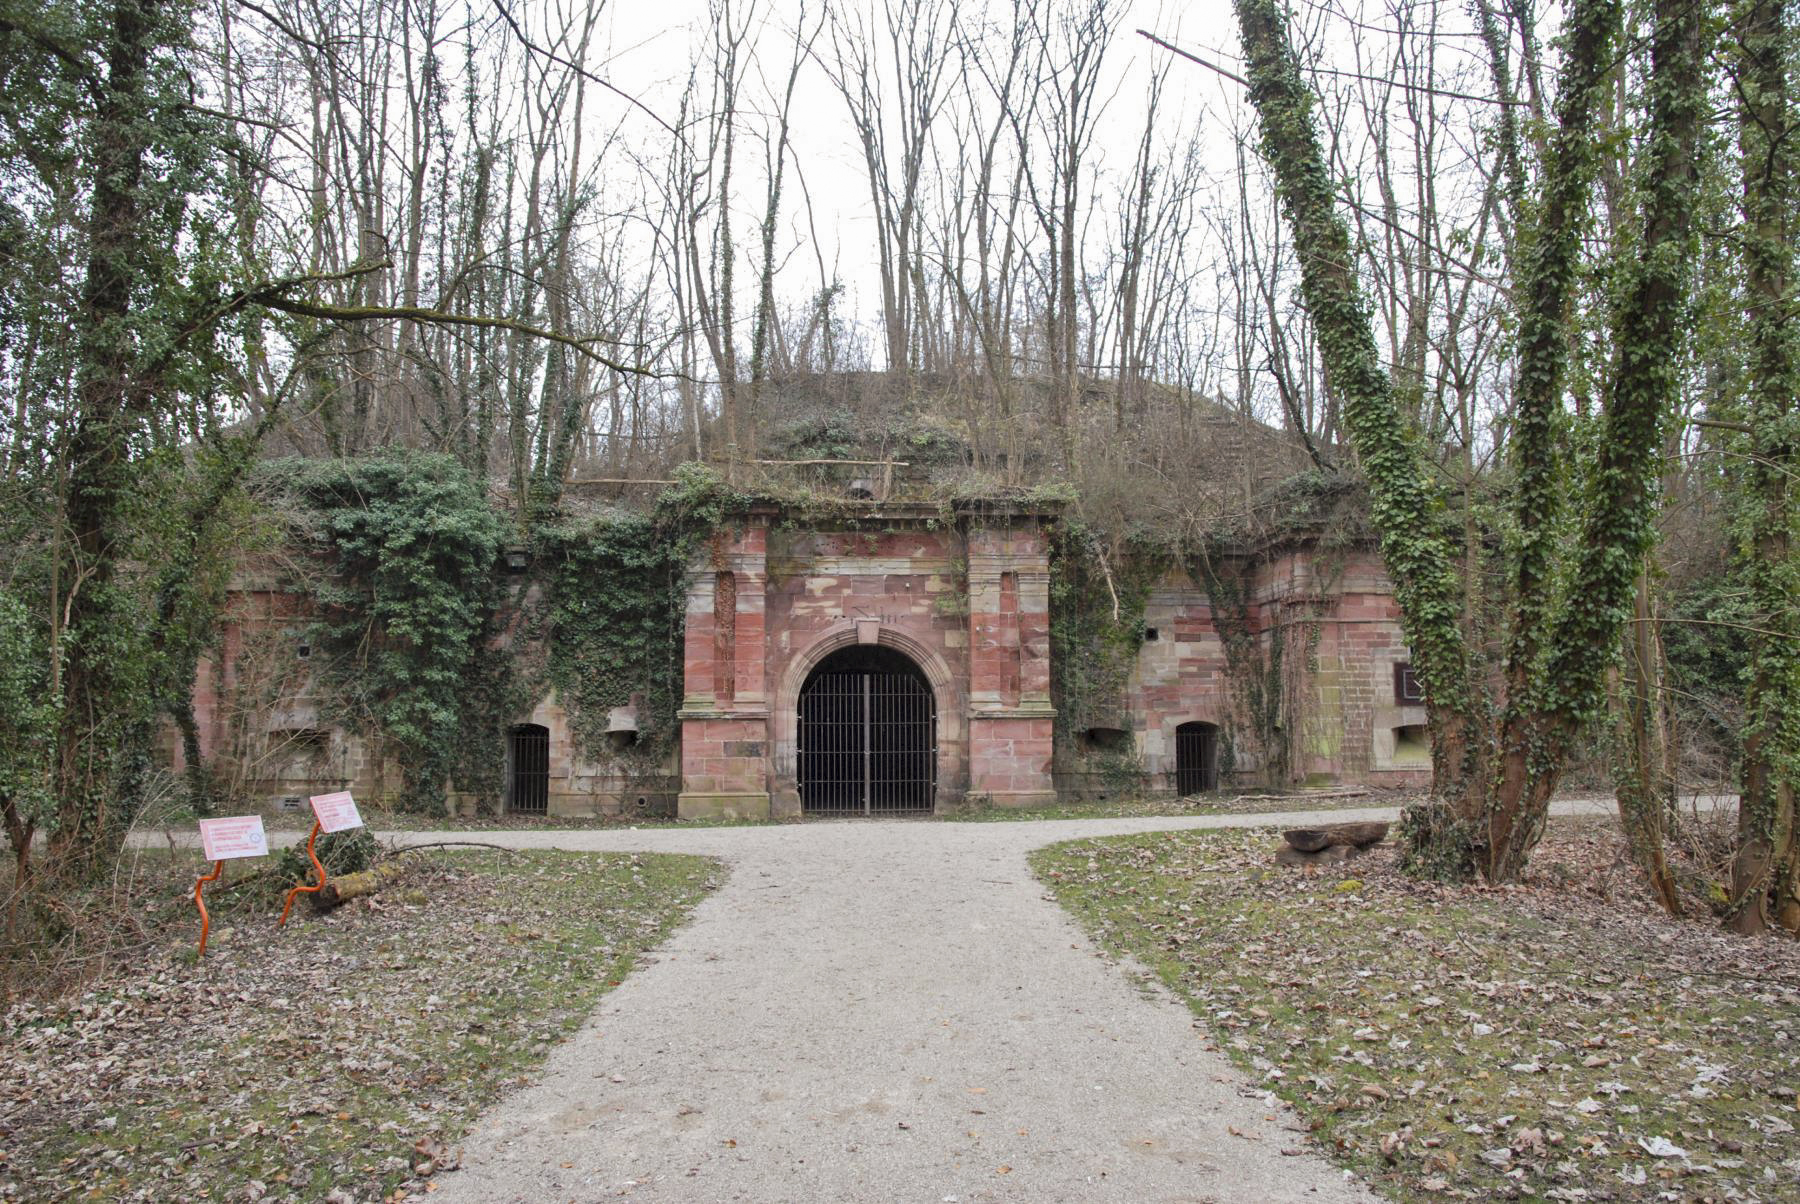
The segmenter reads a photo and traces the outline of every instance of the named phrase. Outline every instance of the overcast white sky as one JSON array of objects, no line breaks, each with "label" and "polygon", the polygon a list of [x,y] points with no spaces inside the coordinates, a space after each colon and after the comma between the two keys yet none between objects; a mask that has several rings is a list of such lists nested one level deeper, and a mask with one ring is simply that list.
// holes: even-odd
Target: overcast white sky
[{"label": "overcast white sky", "polygon": [[[865,168],[842,98],[817,63],[804,67],[796,93],[790,143],[813,203],[820,251],[851,292],[851,312],[866,316],[874,310],[871,217]],[[1095,163],[1102,173],[1128,170],[1143,125],[1150,72],[1172,56],[1134,32],[1141,27],[1215,61],[1236,64],[1237,34],[1230,6],[1223,0],[1187,5],[1157,0],[1120,3],[1105,72],[1112,90],[1096,143]],[[610,5],[611,47],[598,73],[672,122],[696,52],[710,37],[708,0],[630,0]],[[1205,68],[1178,59],[1173,64],[1157,118],[1172,138],[1187,135],[1209,105],[1215,113],[1242,89]],[[818,1],[772,0],[762,32],[763,65],[772,85],[779,84],[798,22],[815,23],[822,8]],[[671,135],[617,97],[597,97],[599,111],[609,123],[622,117],[632,139],[666,144]],[[783,215],[791,241],[807,240],[799,188],[790,188]],[[791,267],[789,288],[810,289],[816,269],[809,244]],[[978,23],[990,9],[996,22],[1011,21],[1007,4],[960,4],[958,19]],[[739,200],[748,220],[759,219],[760,181],[752,179]],[[1222,163],[1231,163],[1229,133],[1220,130]],[[818,53],[830,54],[828,36],[816,43]]]}]

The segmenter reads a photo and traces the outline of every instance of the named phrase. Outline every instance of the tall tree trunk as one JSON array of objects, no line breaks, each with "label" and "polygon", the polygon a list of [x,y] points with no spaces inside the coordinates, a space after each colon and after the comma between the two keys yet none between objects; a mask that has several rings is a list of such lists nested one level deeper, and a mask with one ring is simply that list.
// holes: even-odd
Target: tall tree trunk
[{"label": "tall tree trunk", "polygon": [[1492,804],[1504,818],[1517,810],[1539,768],[1532,761],[1546,699],[1535,696],[1555,618],[1556,537],[1566,464],[1559,452],[1571,307],[1597,154],[1596,117],[1604,112],[1621,12],[1618,0],[1589,0],[1571,7],[1568,52],[1557,102],[1557,122],[1544,172],[1542,213],[1527,250],[1517,261],[1517,286],[1525,301],[1520,320],[1510,453],[1516,479],[1514,513],[1519,533],[1512,575],[1512,616],[1505,665],[1506,699],[1499,740],[1498,797]]},{"label": "tall tree trunk", "polygon": [[1666,824],[1673,811],[1674,782],[1669,773],[1670,734],[1663,682],[1663,652],[1652,604],[1648,566],[1638,574],[1634,621],[1627,627],[1623,641],[1624,671],[1615,677],[1613,775],[1621,822],[1633,858],[1644,871],[1660,904],[1673,916],[1682,912],[1665,849]]},{"label": "tall tree trunk", "polygon": [[1550,643],[1540,700],[1527,712],[1509,712],[1499,787],[1486,809],[1485,872],[1494,881],[1517,878],[1547,821],[1549,803],[1577,734],[1605,710],[1605,675],[1614,659],[1622,626],[1632,615],[1636,576],[1654,537],[1656,490],[1664,426],[1679,393],[1693,251],[1691,232],[1706,104],[1706,6],[1683,0],[1658,0],[1654,10],[1649,81],[1649,119],[1641,239],[1612,323],[1617,354],[1608,407],[1602,421],[1595,463],[1586,483],[1580,557]]},{"label": "tall tree trunk", "polygon": [[79,407],[69,453],[66,522],[71,536],[68,595],[59,601],[66,616],[64,691],[54,783],[59,813],[49,841],[50,872],[81,876],[96,868],[124,836],[130,795],[120,777],[132,741],[147,734],[148,714],[132,713],[143,694],[136,618],[130,614],[116,571],[130,523],[133,445],[144,423],[142,392],[134,378],[135,347],[129,320],[133,293],[148,268],[139,203],[151,128],[149,66],[167,16],[158,0],[112,0],[103,25],[105,73],[91,123],[93,154],[88,253],[77,325]]},{"label": "tall tree trunk", "polygon": [[1302,297],[1317,331],[1328,387],[1341,401],[1347,428],[1369,482],[1377,531],[1431,719],[1433,735],[1434,791],[1441,799],[1461,801],[1470,793],[1478,768],[1483,723],[1471,686],[1468,651],[1461,631],[1462,587],[1455,570],[1461,554],[1441,523],[1442,501],[1426,476],[1417,437],[1402,418],[1380,358],[1356,276],[1348,230],[1335,210],[1332,183],[1313,118],[1311,95],[1302,80],[1285,30],[1283,9],[1275,0],[1237,0],[1236,9],[1264,153],[1273,165],[1276,189],[1300,253]]},{"label": "tall tree trunk", "polygon": [[1800,365],[1792,307],[1795,281],[1796,119],[1787,68],[1794,42],[1793,12],[1782,0],[1750,0],[1740,12],[1736,89],[1743,179],[1744,259],[1750,341],[1748,519],[1739,550],[1758,627],[1750,635],[1739,819],[1739,846],[1733,868],[1733,901],[1727,925],[1742,933],[1758,932],[1773,924],[1800,931],[1800,882],[1796,882],[1796,792],[1800,785],[1800,608],[1800,570],[1794,542],[1800,519],[1792,482],[1800,467]]}]

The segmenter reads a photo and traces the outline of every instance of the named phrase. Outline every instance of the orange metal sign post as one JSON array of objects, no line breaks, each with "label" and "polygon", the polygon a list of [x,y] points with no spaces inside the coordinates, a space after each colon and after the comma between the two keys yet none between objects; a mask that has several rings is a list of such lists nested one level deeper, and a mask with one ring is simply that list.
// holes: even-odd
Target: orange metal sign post
[{"label": "orange metal sign post", "polygon": [[204,884],[218,880],[222,874],[223,860],[213,861],[213,869],[211,874],[198,879],[194,887],[194,899],[201,916],[201,932],[198,949],[197,957],[204,957],[210,925],[210,919],[202,897],[202,892]]},{"label": "orange metal sign post", "polygon": [[315,843],[320,833],[336,833],[364,825],[350,792],[336,792],[312,797],[309,801],[315,815],[315,822],[307,843],[307,854],[316,873],[317,881],[312,885],[300,884],[289,891],[278,927],[284,926],[296,896],[300,893],[317,893],[327,883],[327,872],[315,853]]},{"label": "orange metal sign post", "polygon": [[296,896],[300,893],[315,893],[323,888],[327,880],[327,874],[315,851],[314,845],[322,830],[320,823],[316,820],[308,840],[306,850],[317,876],[317,882],[311,886],[301,883],[288,892],[278,927],[284,926]]},{"label": "orange metal sign post", "polygon": [[225,860],[268,855],[266,837],[261,816],[236,816],[201,820],[199,824],[204,854],[213,864],[212,873],[197,880],[194,889],[194,898],[201,917],[201,933],[197,958],[204,955],[211,921],[203,900],[203,888],[206,883],[219,880]]}]

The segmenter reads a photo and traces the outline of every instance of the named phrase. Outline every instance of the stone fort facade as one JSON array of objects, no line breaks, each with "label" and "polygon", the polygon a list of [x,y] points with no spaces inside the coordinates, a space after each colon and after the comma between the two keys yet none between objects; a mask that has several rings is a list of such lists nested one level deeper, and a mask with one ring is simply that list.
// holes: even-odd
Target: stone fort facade
[{"label": "stone fort facade", "polygon": [[[520,717],[506,737],[507,803],[514,810],[573,816],[673,814],[683,818],[925,814],[967,804],[1025,808],[1093,794],[1162,793],[1335,782],[1416,789],[1431,778],[1426,728],[1390,586],[1370,548],[1322,554],[1307,542],[1245,550],[1235,567],[1238,630],[1263,653],[1265,707],[1260,730],[1227,652],[1224,616],[1188,573],[1172,568],[1152,586],[1144,611],[1144,633],[1110,726],[1079,729],[1058,721],[1052,682],[1050,531],[1058,515],[1025,507],[872,503],[837,522],[789,517],[777,506],[756,507],[720,533],[693,566],[686,604],[679,752],[657,775],[628,777],[580,754],[553,694]],[[342,788],[377,797],[396,780],[369,742],[325,723],[301,686],[266,711],[263,755],[244,777],[248,795],[294,809],[306,794]],[[201,667],[194,705],[203,754],[228,745],[226,706],[248,630],[294,619],[290,600],[246,589],[220,658]],[[632,707],[619,707],[610,726],[627,742],[637,726]]]}]

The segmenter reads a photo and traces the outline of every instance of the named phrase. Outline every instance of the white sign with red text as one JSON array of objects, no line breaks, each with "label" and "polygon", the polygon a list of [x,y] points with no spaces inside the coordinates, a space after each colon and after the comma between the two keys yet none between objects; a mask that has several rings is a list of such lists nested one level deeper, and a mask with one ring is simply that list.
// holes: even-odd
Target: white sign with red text
[{"label": "white sign with red text", "polygon": [[265,856],[269,853],[262,816],[240,816],[199,820],[205,858],[210,861]]},{"label": "white sign with red text", "polygon": [[322,833],[333,833],[363,826],[363,821],[351,794],[347,791],[310,797],[310,802]]}]

